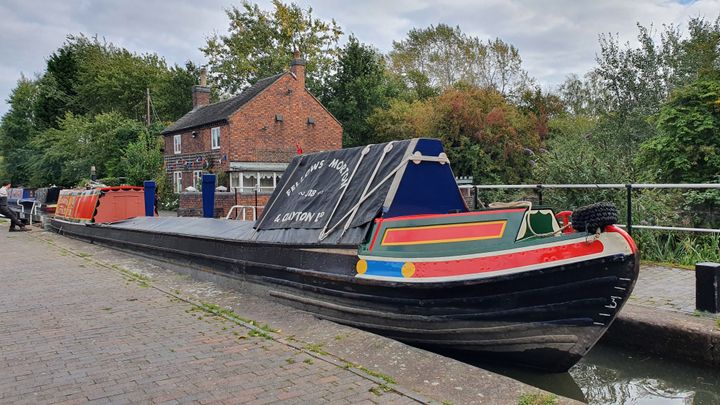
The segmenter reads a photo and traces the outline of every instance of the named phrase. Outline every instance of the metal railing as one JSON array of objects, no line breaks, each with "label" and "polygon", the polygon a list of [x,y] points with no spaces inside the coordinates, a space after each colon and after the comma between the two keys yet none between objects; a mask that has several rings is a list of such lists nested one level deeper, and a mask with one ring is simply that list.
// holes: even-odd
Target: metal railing
[{"label": "metal railing", "polygon": [[[18,199],[17,201],[16,199],[16,203],[20,208],[20,214],[22,218],[28,217],[29,225],[33,225],[33,215],[37,215],[38,213],[37,208],[37,201],[33,199],[31,200]],[[24,202],[29,202],[32,201],[32,205],[29,213],[26,217],[25,210],[25,206],[21,203]]]},{"label": "metal railing", "polygon": [[627,231],[631,234],[633,229],[645,229],[679,231],[707,233],[720,233],[720,229],[710,228],[696,228],[641,225],[633,225],[632,216],[632,195],[634,190],[653,189],[720,189],[720,183],[707,183],[691,184],[685,183],[669,184],[632,183],[634,184],[526,184],[504,185],[463,185],[457,186],[461,189],[474,189],[473,197],[474,208],[477,208],[479,190],[487,190],[494,189],[498,190],[507,189],[530,189],[534,190],[538,197],[538,202],[541,206],[543,202],[543,191],[546,189],[626,189],[626,225],[619,225],[626,227]]},{"label": "metal railing", "polygon": [[[246,219],[247,210],[250,209],[252,210],[252,221],[256,221],[257,217],[257,210],[258,206],[235,205],[229,209],[225,219],[231,219],[233,211],[236,210],[241,212],[243,222],[248,219]],[[238,215],[237,212],[234,219],[238,219]]]}]

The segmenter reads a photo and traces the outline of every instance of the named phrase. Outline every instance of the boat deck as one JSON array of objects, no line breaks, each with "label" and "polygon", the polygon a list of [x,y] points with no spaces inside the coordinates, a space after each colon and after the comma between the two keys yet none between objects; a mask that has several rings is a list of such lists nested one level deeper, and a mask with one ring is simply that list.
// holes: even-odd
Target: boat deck
[{"label": "boat deck", "polygon": [[228,220],[209,218],[187,217],[136,217],[127,220],[106,225],[100,225],[115,228],[139,231],[198,237],[206,237],[237,240],[250,240],[253,233],[253,221]]},{"label": "boat deck", "polygon": [[137,217],[126,220],[107,224],[99,224],[95,226],[125,230],[158,233],[170,235],[239,241],[247,241],[269,243],[277,243],[285,245],[298,245],[317,246],[322,245],[336,247],[352,248],[356,252],[358,243],[365,237],[366,228],[349,228],[344,234],[344,240],[351,241],[344,244],[337,243],[341,236],[342,232],[335,232],[322,242],[318,241],[318,234],[321,229],[274,229],[255,232],[253,228],[254,221],[229,220],[212,218],[186,217]]}]

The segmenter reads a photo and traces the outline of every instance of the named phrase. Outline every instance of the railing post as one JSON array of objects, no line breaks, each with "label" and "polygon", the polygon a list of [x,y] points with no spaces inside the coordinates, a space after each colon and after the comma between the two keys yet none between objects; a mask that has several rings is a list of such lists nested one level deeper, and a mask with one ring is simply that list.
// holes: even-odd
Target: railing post
[{"label": "railing post", "polygon": [[543,203],[543,188],[542,184],[538,184],[536,188],[536,190],[538,197],[538,205],[542,205]]},{"label": "railing post", "polygon": [[478,189],[474,184],[473,187],[473,194],[472,192],[473,198],[473,209],[476,210],[478,209]]},{"label": "railing post", "polygon": [[626,184],[627,196],[627,228],[626,228],[629,235],[632,235],[632,184]]}]

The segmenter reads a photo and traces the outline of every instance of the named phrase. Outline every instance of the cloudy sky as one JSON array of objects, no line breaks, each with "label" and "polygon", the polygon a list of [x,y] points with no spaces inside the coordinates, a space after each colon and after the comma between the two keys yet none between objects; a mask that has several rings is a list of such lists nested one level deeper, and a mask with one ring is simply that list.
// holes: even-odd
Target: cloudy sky
[{"label": "cloudy sky", "polygon": [[[714,20],[720,12],[720,0],[545,0],[366,0],[362,1],[296,0],[303,7],[311,6],[316,16],[325,19],[334,18],[346,33],[353,33],[361,40],[385,52],[392,48],[392,40],[402,40],[409,29],[440,23],[459,26],[466,33],[483,38],[499,37],[519,48],[526,69],[544,87],[551,88],[561,82],[570,73],[584,73],[593,66],[600,33],[617,33],[623,41],[633,41],[637,33],[636,22],[646,25],[680,24],[683,29],[689,17],[702,16]],[[21,74],[31,77],[43,71],[46,57],[62,44],[66,35],[80,33],[95,35],[136,52],[156,52],[171,63],[182,63],[189,59],[199,64],[204,64],[204,58],[198,49],[213,32],[225,33],[228,23],[224,10],[240,2],[225,0],[44,0],[0,0],[0,69],[0,116],[9,110],[6,100]],[[269,0],[257,0],[260,6],[270,10]]]}]

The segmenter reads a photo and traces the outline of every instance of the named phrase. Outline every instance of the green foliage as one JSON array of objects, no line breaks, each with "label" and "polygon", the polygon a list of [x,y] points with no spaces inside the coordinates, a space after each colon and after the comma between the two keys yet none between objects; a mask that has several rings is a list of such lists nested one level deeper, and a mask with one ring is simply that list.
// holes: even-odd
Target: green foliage
[{"label": "green foliage", "polygon": [[306,81],[308,88],[320,96],[339,52],[338,41],[342,32],[334,20],[327,22],[313,16],[312,8],[304,9],[293,3],[285,4],[278,0],[273,0],[274,11],[264,11],[257,5],[243,0],[241,7],[234,6],[226,11],[230,23],[227,35],[215,34],[208,39],[206,46],[200,49],[209,60],[212,77],[221,90],[230,94],[236,93],[261,79],[287,70],[292,58],[293,51],[298,50],[306,60]]},{"label": "green foliage", "polygon": [[359,42],[355,37],[351,35],[348,42],[340,52],[336,73],[332,78],[323,98],[324,103],[329,110],[343,125],[343,146],[350,147],[368,144],[374,141],[373,131],[367,119],[375,109],[383,109],[387,108],[390,98],[398,96],[402,89],[397,82],[393,82],[391,77],[386,73],[382,55],[376,50]]},{"label": "green foliage", "polygon": [[183,67],[176,66],[168,67],[162,58],[154,54],[139,55],[94,38],[79,35],[68,36],[66,42],[48,58],[46,71],[35,81],[21,78],[9,101],[12,109],[2,118],[0,126],[0,145],[3,155],[3,171],[18,185],[45,186],[51,184],[71,186],[89,177],[90,166],[96,166],[98,176],[111,183],[122,182],[119,178],[130,177],[133,183],[155,176],[162,163],[162,156],[156,143],[144,149],[136,141],[140,134],[145,134],[144,123],[147,119],[146,94],[148,87],[152,98],[151,119],[156,122],[152,133],[157,134],[163,125],[160,121],[174,121],[191,109],[191,87],[196,81],[198,71],[190,61]]},{"label": "green foliage", "polygon": [[21,76],[16,87],[12,92],[8,100],[11,108],[2,119],[0,126],[0,149],[4,158],[2,162],[4,176],[13,183],[17,185],[26,185],[30,176],[29,165],[33,155],[30,142],[36,131],[33,123],[34,111],[34,104],[38,90],[37,83]]},{"label": "green foliage", "polygon": [[518,50],[513,46],[499,39],[483,41],[462,32],[459,27],[451,27],[445,24],[420,29],[414,28],[409,31],[406,39],[393,42],[393,49],[389,54],[392,70],[406,78],[408,86],[416,89],[421,99],[424,94],[430,93],[428,87],[443,90],[462,82],[483,88],[493,89],[510,98],[517,98],[526,90],[530,88],[532,81],[522,67],[522,63]]},{"label": "green foliage", "polygon": [[478,183],[502,182],[507,183],[522,182],[529,178],[533,159],[540,146],[540,140],[535,128],[534,118],[523,113],[516,107],[507,102],[506,98],[495,90],[481,89],[471,85],[459,85],[426,100],[412,102],[392,101],[386,111],[377,110],[368,120],[374,128],[377,142],[419,136],[439,138],[443,141],[456,175],[472,175]]},{"label": "green foliage", "polygon": [[142,185],[144,181],[164,177],[163,156],[161,149],[163,145],[162,137],[158,134],[161,128],[156,127],[152,133],[144,130],[139,133],[137,140],[128,144],[124,151],[121,163],[122,171],[127,178],[127,183],[133,185]]},{"label": "green foliage", "polygon": [[676,90],[671,98],[661,109],[657,124],[659,135],[643,143],[639,160],[647,168],[650,178],[668,182],[705,182],[716,179],[720,172],[720,80],[707,80],[703,79]]},{"label": "green foliage", "polygon": [[674,232],[665,232],[650,230],[633,230],[633,237],[637,244],[643,260],[693,266],[699,262],[715,262],[720,261],[720,234],[698,234]]},{"label": "green foliage", "polygon": [[523,393],[518,400],[518,405],[554,405],[558,403],[558,398],[554,394],[544,393]]},{"label": "green foliage", "polygon": [[91,118],[87,118],[69,113],[59,122],[59,129],[51,128],[34,137],[31,144],[36,152],[31,164],[32,184],[39,186],[52,183],[63,186],[73,186],[82,179],[88,177],[91,166],[96,166],[97,177],[124,177],[121,161],[126,145],[136,141],[145,130],[141,123],[124,117],[117,113],[100,114]]},{"label": "green foliage", "polygon": [[176,66],[168,67],[164,59],[154,54],[137,55],[115,45],[82,35],[74,36],[70,35],[62,46],[48,58],[46,71],[38,81],[38,93],[34,107],[36,129],[40,131],[50,128],[58,128],[60,121],[68,111],[76,115],[95,115],[108,112],[117,112],[129,118],[146,121],[146,90],[150,89],[154,107],[151,118],[155,120],[174,121],[191,109],[191,86],[197,82],[198,70],[190,61],[183,67]]}]

